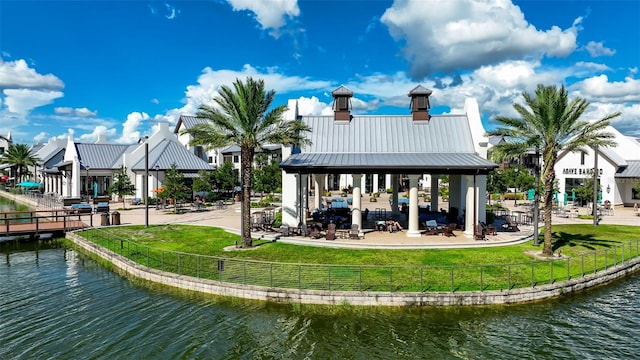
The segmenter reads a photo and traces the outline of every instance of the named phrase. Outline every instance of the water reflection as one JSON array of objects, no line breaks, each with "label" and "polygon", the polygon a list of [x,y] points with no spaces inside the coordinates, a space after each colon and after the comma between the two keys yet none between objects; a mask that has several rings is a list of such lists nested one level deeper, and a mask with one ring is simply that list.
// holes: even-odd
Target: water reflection
[{"label": "water reflection", "polygon": [[634,357],[640,336],[640,315],[636,310],[640,304],[640,279],[638,275],[589,292],[544,302],[512,306],[423,308],[329,307],[266,303],[201,295],[126,280],[71,251],[60,249],[31,248],[21,244],[19,248],[3,249],[5,261],[0,264],[0,337],[0,359],[92,358],[97,359],[129,358],[144,359],[227,359],[231,358],[282,359],[479,359],[489,358],[512,359],[589,359]]}]

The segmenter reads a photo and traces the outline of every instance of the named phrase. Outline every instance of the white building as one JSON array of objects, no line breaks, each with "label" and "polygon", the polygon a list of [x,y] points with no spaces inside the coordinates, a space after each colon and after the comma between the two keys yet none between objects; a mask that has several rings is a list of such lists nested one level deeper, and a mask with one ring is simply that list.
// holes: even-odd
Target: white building
[{"label": "white building", "polygon": [[[640,144],[636,138],[623,135],[610,125],[605,131],[615,134],[614,140],[619,146],[598,149],[597,165],[598,171],[598,180],[603,202],[608,201],[612,204],[617,205],[632,206],[640,203],[640,195],[633,189],[634,185],[640,183]],[[558,181],[559,191],[558,197],[559,203],[563,206],[565,197],[571,202],[572,189],[583,184],[586,178],[593,178],[595,160],[593,148],[586,151],[573,153],[568,152],[560,153],[554,170]]]},{"label": "white building", "polygon": [[[152,198],[154,189],[161,186],[165,171],[176,163],[177,170],[183,174],[188,182],[201,170],[214,170],[214,168],[190,152],[168,128],[167,124],[161,123],[155,133],[135,144],[108,144],[103,137],[95,143],[85,143],[75,142],[72,136],[65,141],[53,140],[41,147],[36,154],[42,161],[40,172],[45,192],[55,193],[64,197],[99,196],[109,196],[108,189],[113,182],[113,176],[123,166],[127,169],[127,173],[136,188],[135,197],[144,198],[145,193]],[[145,189],[145,173],[148,174],[148,188]]]}]

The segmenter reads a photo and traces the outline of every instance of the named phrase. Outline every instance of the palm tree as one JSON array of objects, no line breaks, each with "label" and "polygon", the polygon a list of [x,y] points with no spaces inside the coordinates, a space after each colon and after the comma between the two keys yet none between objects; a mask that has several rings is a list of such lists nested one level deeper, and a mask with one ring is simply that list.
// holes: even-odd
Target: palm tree
[{"label": "palm tree", "polygon": [[617,146],[611,133],[603,131],[610,124],[610,120],[620,115],[619,111],[592,122],[579,119],[590,104],[585,100],[578,97],[570,101],[565,87],[547,86],[539,84],[535,92],[535,97],[526,92],[522,94],[526,104],[513,104],[521,118],[514,118],[499,116],[495,119],[501,124],[494,131],[487,131],[487,135],[503,136],[511,140],[495,146],[494,150],[502,157],[518,157],[533,149],[537,152],[541,153],[543,166],[541,175],[544,187],[543,201],[544,207],[544,245],[542,253],[547,256],[553,256],[551,220],[555,174],[554,170],[559,153],[566,151],[572,152],[583,151],[588,147]]},{"label": "palm tree", "polygon": [[252,171],[255,150],[269,144],[295,145],[299,146],[309,143],[304,133],[311,130],[303,122],[298,119],[287,120],[282,117],[288,106],[281,105],[269,110],[275,95],[275,90],[265,91],[264,81],[248,77],[244,83],[237,78],[232,87],[222,86],[214,100],[216,106],[202,105],[196,117],[207,119],[207,123],[197,125],[184,132],[193,135],[192,145],[203,145],[210,149],[237,144],[241,150],[241,170],[242,192],[241,204],[242,230],[242,247],[252,247],[252,240],[250,230],[250,202]]},{"label": "palm tree", "polygon": [[0,163],[3,163],[11,165],[16,168],[17,173],[16,176],[16,183],[21,182],[25,169],[28,173],[28,166],[36,166],[40,160],[39,158],[32,154],[30,148],[25,144],[15,144],[9,146],[6,152],[0,155]]}]

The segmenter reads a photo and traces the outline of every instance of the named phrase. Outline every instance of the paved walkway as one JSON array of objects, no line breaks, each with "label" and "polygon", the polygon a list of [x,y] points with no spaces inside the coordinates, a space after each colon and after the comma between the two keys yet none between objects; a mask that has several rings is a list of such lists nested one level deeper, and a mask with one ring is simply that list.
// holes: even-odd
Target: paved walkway
[{"label": "paved walkway", "polygon": [[[533,226],[521,226],[519,232],[500,232],[496,235],[488,235],[486,241],[479,241],[465,235],[460,231],[454,231],[455,237],[447,237],[439,235],[433,235],[417,237],[407,237],[405,232],[387,233],[365,228],[365,235],[364,239],[355,240],[351,239],[337,239],[333,241],[328,241],[323,238],[319,239],[311,239],[307,237],[278,237],[278,233],[252,231],[253,238],[276,239],[280,242],[313,246],[351,248],[404,249],[433,248],[454,248],[500,246],[525,242],[531,240],[533,233]],[[149,225],[158,224],[184,224],[220,227],[234,233],[240,234],[240,205],[236,203],[228,206],[224,209],[209,209],[202,211],[189,211],[182,214],[173,214],[169,211],[157,210],[153,207],[148,208],[148,221]],[[640,225],[640,217],[635,215],[632,208],[620,208],[611,215],[604,216],[600,224]],[[121,224],[145,224],[145,206],[127,206],[127,210],[120,210]],[[553,224],[581,223],[592,224],[593,220],[584,220],[576,218],[564,218],[553,215]],[[100,214],[95,214],[93,220],[95,224],[100,224]],[[525,206],[510,207],[514,210],[526,210]],[[112,210],[122,205],[111,202]],[[585,209],[579,209],[581,214],[589,212]]]},{"label": "paved walkway", "polygon": [[[431,248],[455,248],[500,246],[525,242],[531,240],[533,233],[533,226],[521,226],[519,232],[500,232],[496,235],[488,235],[486,241],[478,241],[466,236],[460,231],[454,231],[455,237],[447,237],[439,235],[433,235],[417,237],[407,237],[405,232],[399,232],[391,234],[387,232],[379,232],[365,228],[365,239],[354,240],[350,239],[337,239],[333,241],[328,241],[323,238],[319,239],[312,239],[305,237],[279,237],[277,233],[252,231],[252,237],[274,240],[287,243],[314,246],[351,248],[406,249]],[[124,210],[119,210],[121,225],[143,225],[148,214],[148,224],[183,224],[219,227],[240,235],[240,203],[227,205],[224,209],[208,208],[202,211],[190,211],[180,214],[174,214],[169,211],[157,210],[152,206],[148,208],[148,213],[143,205],[133,206],[127,204]],[[636,216],[632,208],[618,207],[612,215],[605,215],[600,224],[615,224],[640,226],[640,216]],[[592,224],[593,220],[583,220],[576,217],[566,218],[553,215],[553,224],[581,223],[586,224]],[[371,203],[363,197],[362,207],[371,209],[388,207],[388,199],[382,198],[377,203]],[[527,211],[527,204],[516,206],[505,202],[504,205],[515,211]],[[101,214],[93,214],[93,224],[97,226],[101,223]],[[111,211],[122,207],[122,202],[110,202]],[[30,203],[25,197],[12,195],[15,200]],[[589,212],[587,208],[579,208],[578,212],[585,215]]]}]

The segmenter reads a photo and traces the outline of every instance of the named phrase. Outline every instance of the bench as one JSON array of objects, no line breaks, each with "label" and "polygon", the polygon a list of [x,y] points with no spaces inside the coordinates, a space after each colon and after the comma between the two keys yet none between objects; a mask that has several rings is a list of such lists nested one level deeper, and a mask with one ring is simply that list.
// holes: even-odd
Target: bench
[{"label": "bench", "polygon": [[76,203],[78,204],[73,204],[71,205],[71,209],[73,209],[75,213],[81,214],[82,213],[91,213],[92,211],[91,205],[87,203]]},{"label": "bench", "polygon": [[93,198],[93,205],[96,205],[100,203],[107,202],[107,204],[110,200],[109,196],[98,196]]},{"label": "bench", "polygon": [[109,203],[107,202],[99,202],[95,207],[95,211],[96,213],[103,212],[109,212]]}]

